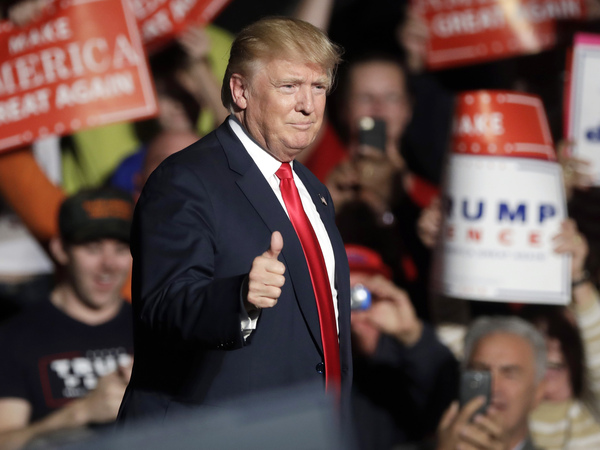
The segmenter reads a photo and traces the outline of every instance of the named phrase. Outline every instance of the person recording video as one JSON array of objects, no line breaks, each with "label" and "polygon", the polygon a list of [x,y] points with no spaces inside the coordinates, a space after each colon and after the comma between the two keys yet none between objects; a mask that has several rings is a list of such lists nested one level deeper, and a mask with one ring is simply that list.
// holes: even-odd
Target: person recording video
[{"label": "person recording video", "polygon": [[544,378],[546,370],[546,343],[544,338],[534,326],[520,318],[509,316],[488,317],[484,316],[475,320],[470,327],[465,338],[465,345],[463,367],[470,370],[489,371],[491,375],[491,392],[490,405],[483,414],[474,414],[487,400],[478,396],[459,409],[458,402],[453,403],[444,415],[439,425],[437,450],[447,450],[460,448],[491,449],[532,450],[536,448],[531,441],[528,422],[529,415],[542,400],[544,391]]},{"label": "person recording video", "polygon": [[348,256],[353,297],[351,319],[354,367],[353,403],[354,419],[360,448],[377,449],[388,449],[403,443],[419,441],[434,430],[443,411],[455,396],[458,383],[458,364],[451,352],[438,340],[432,327],[418,317],[407,293],[390,281],[391,271],[384,263],[378,253],[364,246],[347,244],[346,249]]}]

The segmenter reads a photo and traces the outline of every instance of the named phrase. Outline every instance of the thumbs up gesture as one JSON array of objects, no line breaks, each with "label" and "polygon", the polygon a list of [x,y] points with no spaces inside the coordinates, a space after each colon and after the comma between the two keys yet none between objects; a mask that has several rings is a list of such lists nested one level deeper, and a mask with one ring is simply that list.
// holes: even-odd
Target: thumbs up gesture
[{"label": "thumbs up gesture", "polygon": [[269,249],[254,259],[248,279],[248,287],[247,302],[255,308],[269,308],[275,306],[281,293],[281,287],[284,285],[285,279],[284,275],[285,271],[285,265],[277,259],[283,247],[283,238],[279,232],[276,231],[272,233]]}]

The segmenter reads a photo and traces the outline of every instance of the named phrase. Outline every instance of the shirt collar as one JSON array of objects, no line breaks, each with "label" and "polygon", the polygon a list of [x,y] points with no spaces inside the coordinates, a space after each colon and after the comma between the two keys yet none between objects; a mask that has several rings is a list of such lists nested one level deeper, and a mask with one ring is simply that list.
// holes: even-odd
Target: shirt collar
[{"label": "shirt collar", "polygon": [[[234,116],[230,116],[228,122],[231,129],[238,138],[263,175],[267,180],[274,176],[277,171],[280,167],[282,163],[271,155],[269,152],[264,149],[252,138],[241,124]],[[293,160],[290,164],[293,170]]]}]

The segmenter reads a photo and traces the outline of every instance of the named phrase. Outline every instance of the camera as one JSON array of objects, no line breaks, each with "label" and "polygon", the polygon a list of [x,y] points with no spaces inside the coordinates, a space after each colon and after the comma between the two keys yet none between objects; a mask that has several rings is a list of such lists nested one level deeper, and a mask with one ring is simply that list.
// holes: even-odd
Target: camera
[{"label": "camera", "polygon": [[364,310],[368,309],[371,305],[372,298],[371,293],[363,284],[357,284],[351,288],[351,310]]}]

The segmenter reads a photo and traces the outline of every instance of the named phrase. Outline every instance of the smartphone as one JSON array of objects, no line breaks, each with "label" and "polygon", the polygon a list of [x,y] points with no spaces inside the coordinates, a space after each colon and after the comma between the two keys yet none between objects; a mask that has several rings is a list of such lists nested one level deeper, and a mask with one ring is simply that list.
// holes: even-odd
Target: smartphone
[{"label": "smartphone", "polygon": [[362,117],[359,121],[359,145],[366,145],[374,148],[385,153],[386,135],[386,123],[383,119],[368,117]]},{"label": "smartphone", "polygon": [[486,399],[485,403],[475,412],[473,416],[485,412],[489,406],[491,401],[491,373],[487,371],[466,370],[461,373],[459,400],[461,408],[474,398],[478,396],[484,396]]}]

